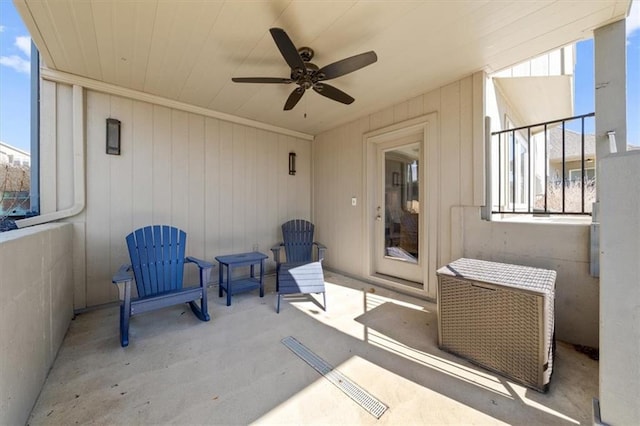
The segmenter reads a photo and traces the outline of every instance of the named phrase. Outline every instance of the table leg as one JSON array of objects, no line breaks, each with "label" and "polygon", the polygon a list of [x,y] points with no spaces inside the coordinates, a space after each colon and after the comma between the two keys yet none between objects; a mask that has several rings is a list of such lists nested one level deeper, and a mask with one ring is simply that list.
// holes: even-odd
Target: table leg
[{"label": "table leg", "polygon": [[250,277],[253,278],[255,277],[254,270],[254,264],[251,264],[250,267]]},{"label": "table leg", "polygon": [[223,293],[223,272],[224,264],[223,264],[219,262],[219,297],[222,297]]},{"label": "table leg", "polygon": [[227,282],[226,280],[227,285],[226,289],[227,293],[227,301],[226,305],[229,306],[231,305],[231,269],[232,269],[229,264],[227,267]]},{"label": "table leg", "polygon": [[[262,259],[260,265],[260,297],[264,297],[264,263],[265,263],[264,259]],[[253,266],[252,264],[252,268],[253,270]],[[252,275],[253,277],[253,272]]]}]

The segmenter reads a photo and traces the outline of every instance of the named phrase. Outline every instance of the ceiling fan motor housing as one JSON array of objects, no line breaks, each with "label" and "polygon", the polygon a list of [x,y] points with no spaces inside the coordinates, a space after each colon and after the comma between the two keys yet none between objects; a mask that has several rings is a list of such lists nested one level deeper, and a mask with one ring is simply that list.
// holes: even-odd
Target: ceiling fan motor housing
[{"label": "ceiling fan motor housing", "polygon": [[291,77],[297,84],[305,89],[308,89],[314,86],[321,78],[321,74],[317,72],[319,68],[318,66],[310,62],[305,62],[305,70],[297,69],[292,70]]},{"label": "ceiling fan motor housing", "polygon": [[308,47],[304,46],[306,47],[301,47],[297,50],[301,58],[304,62],[308,62],[312,59],[314,55],[314,51],[312,48]]}]

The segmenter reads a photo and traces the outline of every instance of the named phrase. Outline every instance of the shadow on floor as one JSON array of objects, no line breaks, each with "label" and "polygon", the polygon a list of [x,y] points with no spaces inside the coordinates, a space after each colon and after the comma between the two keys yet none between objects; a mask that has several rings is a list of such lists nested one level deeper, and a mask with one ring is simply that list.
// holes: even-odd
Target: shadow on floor
[{"label": "shadow on floor", "polygon": [[[211,322],[202,323],[190,314],[186,304],[135,317],[130,330],[131,343],[127,349],[119,347],[117,306],[77,315],[68,333],[31,416],[29,424],[160,424],[246,424],[250,423],[325,424],[471,424],[561,424],[589,423],[591,392],[597,391],[597,363],[561,344],[549,394],[538,394],[437,348],[437,315],[433,304],[331,273],[326,275],[328,312],[306,297],[288,299],[276,315],[273,276],[267,279],[265,298],[258,298],[257,291],[234,296],[231,307],[217,297],[217,287],[209,291]],[[377,421],[280,342],[290,335],[390,408]]]}]

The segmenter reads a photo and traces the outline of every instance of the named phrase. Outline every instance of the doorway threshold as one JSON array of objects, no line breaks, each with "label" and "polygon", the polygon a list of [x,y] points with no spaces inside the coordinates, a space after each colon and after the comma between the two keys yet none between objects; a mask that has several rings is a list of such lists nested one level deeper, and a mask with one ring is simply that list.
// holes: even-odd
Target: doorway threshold
[{"label": "doorway threshold", "polygon": [[415,297],[432,302],[435,302],[435,298],[428,297],[427,293],[425,291],[422,283],[400,279],[396,277],[378,273],[371,274],[367,276],[356,275],[345,271],[323,266],[323,269],[343,275],[347,277],[351,278],[394,291],[409,296]]},{"label": "doorway threshold", "polygon": [[374,273],[371,277],[375,278],[390,282],[390,283],[405,286],[417,290],[423,290],[423,283],[412,281],[407,280],[393,276],[379,273]]}]

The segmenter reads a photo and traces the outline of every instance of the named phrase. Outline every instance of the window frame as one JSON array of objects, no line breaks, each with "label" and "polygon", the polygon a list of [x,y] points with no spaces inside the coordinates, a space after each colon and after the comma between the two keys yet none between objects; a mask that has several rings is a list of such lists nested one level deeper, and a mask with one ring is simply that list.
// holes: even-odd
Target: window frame
[{"label": "window frame", "polygon": [[[30,78],[30,91],[29,95],[30,107],[30,139],[29,168],[30,182],[28,191],[4,191],[1,200],[15,200],[20,199],[26,201],[28,198],[29,204],[28,210],[19,206],[22,202],[18,203],[17,208],[13,208],[8,211],[3,211],[0,205],[0,219],[16,220],[39,215],[40,213],[40,184],[39,180],[40,174],[39,165],[40,153],[40,59],[39,52],[33,41],[31,41]],[[8,155],[8,163],[14,166],[25,167],[24,160],[14,159],[12,155]],[[18,198],[25,192],[29,194],[24,198]]]},{"label": "window frame", "polygon": [[31,44],[31,89],[30,93],[31,107],[31,125],[30,134],[31,138],[30,157],[30,209],[25,216],[35,216],[40,214],[40,115],[40,54],[35,44],[32,39]]}]

